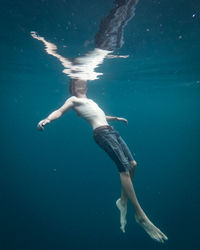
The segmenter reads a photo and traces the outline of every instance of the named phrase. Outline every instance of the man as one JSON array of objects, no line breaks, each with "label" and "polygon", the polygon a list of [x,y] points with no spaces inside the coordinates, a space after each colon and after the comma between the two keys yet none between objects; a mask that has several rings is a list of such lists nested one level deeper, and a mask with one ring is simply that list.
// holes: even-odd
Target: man
[{"label": "man", "polygon": [[38,129],[43,131],[45,125],[59,118],[70,109],[72,109],[76,112],[78,116],[83,118],[91,125],[94,132],[94,138],[97,144],[106,151],[111,158],[116,164],[120,175],[121,185],[122,186],[121,197],[117,200],[116,204],[120,212],[120,216],[121,230],[125,232],[126,221],[127,205],[127,199],[129,199],[134,209],[136,222],[155,240],[162,243],[167,240],[167,236],[158,229],[148,218],[141,207],[137,199],[131,179],[133,177],[136,166],[136,162],[131,154],[130,150],[117,131],[114,130],[108,123],[109,120],[113,120],[120,121],[127,123],[127,119],[123,118],[108,116],[106,116],[102,109],[92,100],[87,98],[86,93],[87,89],[86,86],[87,82],[83,80],[78,79],[74,79],[70,81],[69,90],[72,96],[66,100],[63,106],[58,109],[50,114],[46,119],[42,120],[38,123]]}]

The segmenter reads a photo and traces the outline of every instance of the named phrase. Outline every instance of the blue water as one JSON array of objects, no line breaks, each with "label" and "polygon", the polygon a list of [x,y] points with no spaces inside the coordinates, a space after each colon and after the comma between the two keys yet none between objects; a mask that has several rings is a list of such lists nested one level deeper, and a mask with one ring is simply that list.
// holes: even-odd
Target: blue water
[{"label": "blue water", "polygon": [[140,1],[136,9],[136,15],[126,27],[124,36],[125,44],[119,51],[120,54],[129,54],[130,58],[106,60],[97,71],[105,73],[100,79],[89,83],[88,96],[93,99],[104,109],[107,114],[126,117],[129,121],[128,127],[116,122],[112,123],[122,136],[135,154],[138,165],[134,181],[136,192],[142,207],[152,221],[166,233],[169,239],[164,245],[155,242],[135,223],[132,208],[128,206],[128,222],[126,234],[122,234],[119,227],[119,214],[114,204],[120,193],[120,185],[118,173],[114,164],[102,150],[97,147],[92,137],[92,129],[72,112],[46,127],[44,132],[36,131],[37,123],[62,104],[69,95],[67,87],[68,78],[62,72],[63,68],[56,59],[45,53],[43,45],[31,38],[30,31],[34,30],[58,46],[60,53],[67,57],[75,57],[93,49],[93,38],[98,29],[101,18],[107,14],[112,6],[112,1],[93,0],[27,1],[1,0],[0,20],[1,34],[0,44],[1,48],[1,78],[0,93],[1,115],[0,133],[1,143],[0,186],[0,250],[90,250],[109,249],[118,250],[124,249],[145,250],[159,249],[178,250],[199,250],[200,172],[199,167],[200,129],[200,4],[198,0],[188,1],[184,0],[172,1]]}]

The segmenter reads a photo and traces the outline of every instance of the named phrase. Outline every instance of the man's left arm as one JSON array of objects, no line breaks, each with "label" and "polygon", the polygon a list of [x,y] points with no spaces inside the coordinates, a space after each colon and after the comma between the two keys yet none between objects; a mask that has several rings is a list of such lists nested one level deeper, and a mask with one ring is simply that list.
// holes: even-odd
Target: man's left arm
[{"label": "man's left arm", "polygon": [[124,118],[120,117],[110,116],[106,116],[106,120],[110,121],[113,120],[117,121],[121,121],[127,124],[128,124],[128,120]]}]

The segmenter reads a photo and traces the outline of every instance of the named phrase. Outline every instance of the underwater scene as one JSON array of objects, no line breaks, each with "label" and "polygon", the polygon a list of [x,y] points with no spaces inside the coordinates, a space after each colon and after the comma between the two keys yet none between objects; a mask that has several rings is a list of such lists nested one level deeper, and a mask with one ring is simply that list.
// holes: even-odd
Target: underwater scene
[{"label": "underwater scene", "polygon": [[167,250],[200,250],[199,241],[200,205],[200,0],[73,0],[1,0],[0,17],[1,34],[0,91],[1,116],[0,131],[1,148],[0,155],[0,250]]}]

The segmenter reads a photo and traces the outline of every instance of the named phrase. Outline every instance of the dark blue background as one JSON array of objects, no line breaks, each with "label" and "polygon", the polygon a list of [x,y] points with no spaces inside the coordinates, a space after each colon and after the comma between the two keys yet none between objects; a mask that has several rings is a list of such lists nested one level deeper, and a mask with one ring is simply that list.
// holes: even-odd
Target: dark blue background
[{"label": "dark blue background", "polygon": [[135,222],[132,208],[128,206],[128,222],[126,234],[122,234],[119,228],[119,214],[115,206],[115,202],[120,193],[119,177],[115,166],[105,153],[95,145],[92,136],[92,131],[86,123],[70,112],[60,119],[46,127],[43,133],[38,132],[36,128],[38,122],[62,104],[68,96],[68,79],[62,72],[62,67],[56,59],[45,53],[43,44],[31,38],[30,31],[34,30],[58,46],[59,52],[68,57],[74,57],[93,49],[93,40],[101,18],[107,14],[112,5],[112,1],[92,0],[40,0],[29,1],[21,0],[1,0],[0,19],[1,78],[0,93],[1,114],[0,133],[1,142],[0,193],[0,250],[72,250],[125,249],[144,250],[148,249],[193,250],[199,249],[200,173],[199,149],[200,145],[200,42],[200,4],[198,0],[189,1],[185,0],[140,1],[136,10],[136,15],[125,29],[125,43],[119,54],[130,54],[129,59],[117,59],[107,60],[96,70],[105,74],[98,80],[89,83],[88,96],[96,101],[108,114],[126,117],[129,121],[128,127],[119,123],[113,123],[134,152],[138,165],[134,184],[140,203],[151,220],[167,234],[169,241],[163,245],[152,241]]}]

